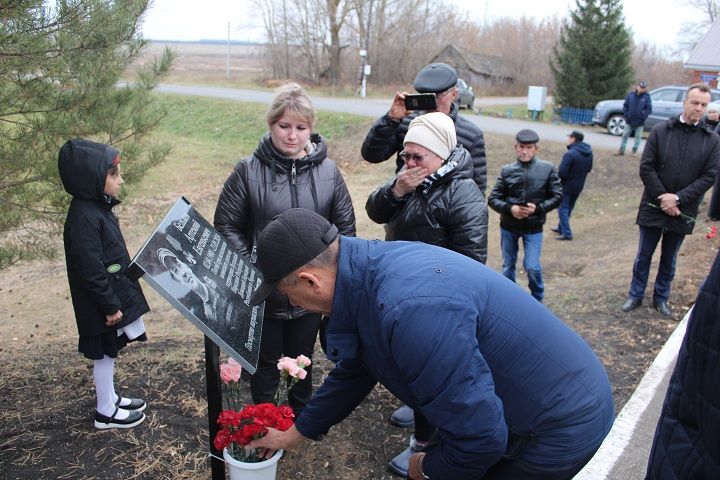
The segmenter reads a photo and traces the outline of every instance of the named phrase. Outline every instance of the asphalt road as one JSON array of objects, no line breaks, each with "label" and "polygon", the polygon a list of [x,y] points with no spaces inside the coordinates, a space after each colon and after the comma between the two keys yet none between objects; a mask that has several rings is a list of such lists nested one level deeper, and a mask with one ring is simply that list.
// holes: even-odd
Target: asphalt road
[{"label": "asphalt road", "polygon": [[[477,115],[464,110],[460,113],[477,125],[485,132],[513,136],[521,129],[530,128],[536,131],[542,140],[566,143],[568,134],[574,129],[582,130],[585,135],[585,141],[595,149],[617,150],[621,139],[602,132],[596,128],[584,128],[579,126],[563,125]],[[274,96],[273,92],[244,89],[161,84],[156,88],[157,92],[227,99],[241,101],[269,104]],[[319,110],[360,115],[376,118],[386,113],[391,103],[391,99],[334,98],[313,96],[312,100],[315,108]],[[486,98],[476,98],[475,105],[480,108],[493,105],[522,105],[526,102],[526,97],[490,97]]]}]

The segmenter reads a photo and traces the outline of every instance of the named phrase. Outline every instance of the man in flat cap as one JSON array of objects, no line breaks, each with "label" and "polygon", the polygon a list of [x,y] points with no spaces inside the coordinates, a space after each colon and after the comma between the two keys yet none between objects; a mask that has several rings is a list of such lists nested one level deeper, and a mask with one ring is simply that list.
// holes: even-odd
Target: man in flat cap
[{"label": "man in flat cap", "polygon": [[293,304],[328,316],[327,354],[335,366],[290,429],[282,432],[273,429],[249,446],[270,450],[260,452],[265,458],[278,449],[294,448],[307,439],[317,439],[349,415],[379,382],[407,404],[420,410],[438,430],[435,442],[410,457],[408,479],[504,480],[509,479],[562,480],[572,478],[591,458],[612,426],[614,413],[610,384],[603,366],[587,344],[562,321],[498,273],[476,261],[457,252],[420,242],[386,242],[341,236],[328,221],[314,212],[293,208],[276,217],[261,233],[257,243],[257,265],[264,279],[250,303],[261,303],[274,287],[287,296]]},{"label": "man in flat cap", "polygon": [[574,129],[568,136],[567,152],[563,156],[558,172],[561,180],[563,197],[561,204],[558,209],[559,223],[557,228],[551,230],[559,234],[556,240],[573,240],[573,235],[569,220],[577,200],[584,187],[587,176],[592,169],[593,161],[593,154],[591,146],[584,141],[584,134]]},{"label": "man in flat cap", "polygon": [[[457,87],[458,76],[454,68],[446,63],[433,63],[423,68],[416,76],[413,85],[417,93],[435,93],[437,101],[437,110],[450,116],[455,123],[457,142],[467,149],[471,156],[473,165],[473,179],[484,195],[487,184],[487,170],[483,132],[473,123],[457,113],[459,108],[455,100],[458,94]],[[417,116],[429,112],[407,110],[404,102],[407,92],[396,92],[389,111],[377,120],[368,133],[362,145],[361,152],[363,158],[370,163],[381,163],[396,154],[396,174],[405,164],[399,154],[403,149],[403,141],[411,120]]]},{"label": "man in flat cap", "polygon": [[524,250],[523,266],[528,276],[529,286],[532,296],[542,303],[544,296],[544,287],[540,257],[543,239],[543,226],[546,220],[546,214],[560,205],[562,198],[562,189],[560,180],[552,163],[537,158],[539,137],[535,131],[523,128],[516,136],[515,149],[518,161],[504,166],[488,199],[489,206],[500,213],[501,247],[503,258],[503,275],[516,282],[516,264],[518,253],[518,242],[522,238]]}]

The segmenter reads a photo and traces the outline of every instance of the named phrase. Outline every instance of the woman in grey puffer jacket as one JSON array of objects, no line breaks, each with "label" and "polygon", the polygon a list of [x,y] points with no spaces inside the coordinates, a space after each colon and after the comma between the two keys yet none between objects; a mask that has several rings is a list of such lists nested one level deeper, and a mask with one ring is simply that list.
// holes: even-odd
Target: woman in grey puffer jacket
[{"label": "woman in grey puffer jacket", "polygon": [[[481,191],[474,182],[471,156],[465,148],[457,143],[455,125],[445,113],[435,112],[416,117],[411,121],[403,142],[404,148],[402,155],[405,164],[394,179],[371,194],[366,203],[366,210],[370,218],[377,223],[386,223],[386,240],[418,241],[446,248],[470,257],[484,264],[487,258],[487,235],[488,207]],[[391,417],[391,423],[404,426],[415,423],[415,433],[410,441],[410,446],[391,460],[389,467],[396,474],[407,477],[409,457],[429,444],[435,432],[435,427],[418,411],[411,412],[410,407],[402,406]]]},{"label": "woman in grey puffer jacket", "polygon": [[[327,145],[320,135],[312,133],[315,117],[311,101],[298,84],[290,83],[280,89],[269,108],[267,119],[270,132],[262,137],[254,153],[237,164],[227,180],[219,197],[214,218],[215,227],[237,251],[254,261],[256,241],[262,229],[276,216],[288,209],[297,207],[311,210],[321,215],[337,226],[342,235],[355,236],[355,218],[351,199],[343,178],[334,162],[327,158]],[[322,316],[293,307],[285,296],[275,292],[266,300],[258,369],[251,379],[251,391],[254,403],[271,402],[279,382],[277,360],[283,356],[295,357],[301,354],[311,358]],[[297,416],[312,395],[312,367],[307,367],[308,375],[291,389],[288,400]]]}]

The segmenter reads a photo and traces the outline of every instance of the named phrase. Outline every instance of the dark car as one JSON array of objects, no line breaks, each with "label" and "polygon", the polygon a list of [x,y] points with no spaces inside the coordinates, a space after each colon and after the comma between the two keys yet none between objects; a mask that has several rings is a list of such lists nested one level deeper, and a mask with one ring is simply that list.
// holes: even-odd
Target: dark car
[{"label": "dark car", "polygon": [[471,86],[470,86],[462,79],[458,79],[457,85],[458,93],[456,100],[457,103],[460,108],[464,107],[468,109],[473,110],[474,106],[474,101],[475,97]]},{"label": "dark car", "polygon": [[[656,124],[682,112],[684,100],[688,86],[663,86],[649,92],[652,102],[652,112],[644,124],[644,129],[649,130]],[[594,110],[592,124],[603,126],[613,135],[622,135],[625,128],[625,120],[623,116],[623,106],[624,100],[605,100],[597,103]],[[720,101],[720,90],[711,90],[712,101]]]}]

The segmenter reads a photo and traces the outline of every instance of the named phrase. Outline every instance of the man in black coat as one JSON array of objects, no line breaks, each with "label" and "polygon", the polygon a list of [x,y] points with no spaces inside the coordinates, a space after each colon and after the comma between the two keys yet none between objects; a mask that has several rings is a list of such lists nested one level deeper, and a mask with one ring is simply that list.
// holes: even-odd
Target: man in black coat
[{"label": "man in black coat", "polygon": [[572,240],[573,236],[569,221],[576,202],[584,187],[586,178],[592,168],[593,162],[593,153],[590,145],[584,142],[584,134],[574,129],[568,137],[567,153],[564,154],[558,172],[562,185],[563,197],[562,202],[558,209],[559,223],[557,228],[552,230],[560,235],[556,240]]},{"label": "man in black coat", "polygon": [[692,233],[702,196],[713,184],[720,159],[720,138],[700,122],[711,97],[710,88],[704,84],[695,84],[688,88],[682,114],[657,125],[652,129],[644,150],[640,166],[640,176],[645,186],[636,222],[640,231],[639,248],[634,262],[632,280],[627,299],[621,308],[626,313],[639,307],[642,303],[648,279],[651,260],[658,243],[662,240],[660,263],[654,286],[653,301],[654,307],[663,315],[669,316],[673,314],[667,303],[675,270],[677,254],[686,234]]},{"label": "man in black coat", "polygon": [[[487,170],[483,132],[473,123],[458,114],[458,105],[454,102],[458,95],[457,84],[458,78],[454,67],[444,63],[436,63],[425,66],[417,75],[412,86],[420,93],[435,93],[437,100],[437,110],[450,116],[455,123],[457,139],[458,143],[467,149],[471,156],[473,167],[473,179],[484,195],[487,184]],[[392,155],[396,155],[396,174],[405,164],[399,154],[403,148],[403,141],[411,121],[416,117],[430,111],[411,111],[406,109],[404,101],[408,92],[397,92],[388,112],[377,120],[368,133],[361,147],[362,158],[371,163],[378,163],[388,160]]]},{"label": "man in black coat", "polygon": [[[717,360],[720,355],[720,305],[720,253],[717,254],[709,275],[701,287],[688,322],[687,331],[680,350],[658,423],[648,463],[646,479],[720,479],[720,389],[720,364]],[[720,218],[720,197],[714,196],[710,206],[710,217]]]},{"label": "man in black coat", "polygon": [[540,257],[543,239],[543,228],[547,212],[558,207],[562,199],[562,187],[558,176],[552,163],[539,159],[536,155],[539,151],[539,137],[535,131],[523,128],[516,136],[516,147],[517,161],[503,166],[500,174],[488,199],[489,206],[500,213],[501,246],[503,257],[503,275],[514,282],[518,252],[518,243],[522,238],[524,251],[523,267],[527,273],[530,291],[533,297],[542,303],[544,296],[544,287]]}]

